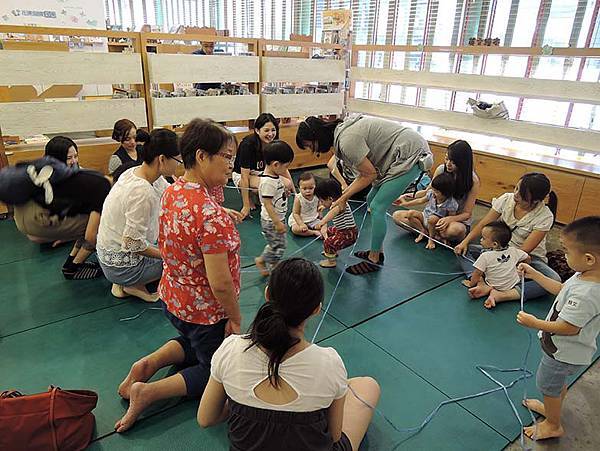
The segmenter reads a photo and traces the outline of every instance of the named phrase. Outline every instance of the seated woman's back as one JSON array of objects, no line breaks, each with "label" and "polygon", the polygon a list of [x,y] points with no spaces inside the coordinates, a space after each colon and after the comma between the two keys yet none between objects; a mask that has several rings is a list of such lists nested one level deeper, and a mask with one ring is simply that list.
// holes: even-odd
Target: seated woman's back
[{"label": "seated woman's back", "polygon": [[344,396],[347,388],[347,374],[342,360],[333,348],[324,348],[313,344],[304,346],[296,352],[288,353],[279,366],[279,383],[276,388],[270,382],[267,371],[269,357],[265,351],[258,346],[252,346],[251,340],[238,335],[232,335],[226,339],[213,358],[212,376],[222,384],[229,398],[241,404],[256,408],[297,412],[310,412],[328,408],[334,400]]}]

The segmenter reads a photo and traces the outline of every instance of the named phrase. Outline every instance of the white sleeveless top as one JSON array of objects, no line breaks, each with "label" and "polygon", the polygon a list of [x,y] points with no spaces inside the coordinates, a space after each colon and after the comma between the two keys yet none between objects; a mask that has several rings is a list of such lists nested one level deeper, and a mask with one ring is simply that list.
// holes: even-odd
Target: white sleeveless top
[{"label": "white sleeveless top", "polygon": [[[318,210],[319,200],[317,196],[313,194],[313,199],[309,201],[310,200],[305,199],[301,194],[297,194],[300,202],[301,212],[301,218],[305,224],[309,224],[317,219],[318,219]],[[291,214],[288,220],[288,224],[291,228],[295,223],[294,216]]]}]

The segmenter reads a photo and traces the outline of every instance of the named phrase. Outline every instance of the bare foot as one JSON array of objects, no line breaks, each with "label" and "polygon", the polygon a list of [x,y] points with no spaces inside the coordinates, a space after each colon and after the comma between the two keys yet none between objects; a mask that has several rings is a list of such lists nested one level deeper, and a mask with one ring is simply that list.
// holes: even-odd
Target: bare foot
[{"label": "bare foot", "polygon": [[551,424],[546,420],[545,420],[535,425],[524,428],[525,435],[531,439],[536,440],[542,440],[552,438],[556,438],[561,437],[564,433],[564,428],[560,425],[558,426]]},{"label": "bare foot", "polygon": [[436,248],[436,245],[434,241],[430,240],[429,239],[426,245],[426,249],[432,250]]},{"label": "bare foot", "polygon": [[138,288],[134,288],[132,285],[128,287],[123,287],[123,291],[125,294],[133,296],[143,300],[143,301],[151,303],[157,302],[159,298],[158,293],[149,293],[146,289],[142,290]]},{"label": "bare foot", "polygon": [[523,405],[528,408],[532,411],[539,414],[543,416],[545,416],[545,409],[544,404],[540,401],[536,399],[526,399],[522,401]]},{"label": "bare foot", "polygon": [[474,299],[476,298],[480,298],[484,296],[489,294],[489,291],[483,286],[478,285],[474,287],[473,287],[468,290],[469,292],[469,296]]},{"label": "bare foot", "polygon": [[419,234],[415,239],[414,242],[417,243],[421,242],[424,238],[424,235],[423,234]]},{"label": "bare foot", "polygon": [[128,297],[128,294],[124,292],[123,287],[120,285],[116,284],[112,284],[111,290],[111,294],[115,297],[119,298],[123,298]]},{"label": "bare foot", "polygon": [[309,230],[310,234],[316,237],[322,237],[321,232],[318,230]]},{"label": "bare foot", "polygon": [[336,267],[336,260],[334,259],[324,259],[319,262],[319,265],[324,268],[332,268]]},{"label": "bare foot", "polygon": [[115,423],[115,430],[119,433],[124,432],[132,427],[139,416],[152,402],[148,394],[148,384],[137,382],[131,386],[130,393],[130,402],[128,410],[122,418]]},{"label": "bare foot", "polygon": [[484,303],[484,307],[488,309],[491,309],[495,307],[496,305],[496,301],[495,297],[491,294],[490,294]]},{"label": "bare foot", "polygon": [[466,279],[462,281],[462,283],[465,287],[470,288],[471,288],[471,283],[470,279]]},{"label": "bare foot", "polygon": [[142,358],[133,364],[128,374],[118,387],[118,394],[125,399],[130,399],[130,391],[133,384],[137,382],[145,382],[156,373],[150,364],[150,361],[146,358]]},{"label": "bare foot", "polygon": [[256,266],[260,273],[263,277],[267,277],[269,276],[269,272],[265,264],[264,259],[263,261],[261,257],[256,257],[254,260]]}]

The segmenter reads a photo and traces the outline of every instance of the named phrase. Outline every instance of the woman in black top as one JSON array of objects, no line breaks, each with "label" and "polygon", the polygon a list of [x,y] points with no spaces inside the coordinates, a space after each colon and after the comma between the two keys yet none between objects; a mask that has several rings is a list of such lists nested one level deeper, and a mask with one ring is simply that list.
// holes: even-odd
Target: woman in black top
[{"label": "woman in black top", "polygon": [[[279,126],[278,121],[271,113],[262,113],[256,119],[254,123],[254,133],[245,137],[238,146],[232,177],[235,185],[239,187],[242,195],[243,205],[241,212],[244,219],[250,211],[256,207],[249,193],[257,193],[259,182],[259,177],[265,167],[262,151],[263,146],[279,138]],[[289,191],[294,191],[292,179],[289,170],[285,178],[284,183]]]},{"label": "woman in black top", "polygon": [[112,139],[122,144],[111,157],[108,166],[108,172],[111,176],[122,164],[134,162],[139,162],[141,165],[141,160],[138,156],[136,138],[137,128],[133,122],[127,119],[121,119],[116,122],[113,129]]},{"label": "woman in black top", "polygon": [[[14,206],[14,218],[17,229],[27,236],[31,241],[39,243],[53,243],[54,247],[62,242],[76,241],[62,268],[65,279],[90,279],[103,275],[98,263],[86,262],[87,258],[94,252],[98,228],[104,200],[110,189],[110,182],[101,174],[94,171],[80,170],[61,182],[53,184],[53,199],[50,205],[46,203],[43,195],[37,196],[26,203]],[[69,138],[57,135],[46,144],[45,155],[54,157],[71,167],[77,167],[77,145]]]}]

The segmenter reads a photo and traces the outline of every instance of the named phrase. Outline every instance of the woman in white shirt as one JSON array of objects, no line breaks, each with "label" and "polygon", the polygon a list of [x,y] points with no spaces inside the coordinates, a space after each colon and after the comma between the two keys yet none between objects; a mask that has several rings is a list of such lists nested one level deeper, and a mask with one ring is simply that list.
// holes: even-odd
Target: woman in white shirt
[{"label": "woman in white shirt", "polygon": [[[492,201],[492,207],[488,212],[470,232],[461,243],[455,247],[455,253],[462,255],[469,254],[473,259],[477,258],[482,251],[482,246],[469,243],[479,237],[483,228],[492,222],[500,220],[507,224],[511,230],[512,236],[509,245],[520,249],[528,253],[532,260],[531,265],[548,277],[560,281],[560,276],[547,265],[546,248],[546,235],[553,226],[557,205],[557,198],[551,187],[549,179],[543,173],[527,173],[521,177],[515,188],[513,193],[506,193]],[[547,293],[541,286],[532,280],[528,280],[525,284],[525,298],[530,299],[538,297]],[[471,264],[462,258],[460,263],[465,263],[464,270],[470,273],[473,269]],[[544,204],[545,197],[549,197],[549,205]],[[499,297],[495,301],[500,302],[506,300]]]},{"label": "woman in white shirt", "polygon": [[202,397],[198,413],[198,422],[203,428],[228,420],[230,449],[238,451],[253,449],[264,451],[285,449],[291,451],[357,450],[365,434],[374,411],[357,398],[355,394],[371,406],[376,406],[380,393],[377,382],[369,377],[347,379],[347,373],[341,358],[333,348],[323,348],[308,342],[304,337],[304,327],[309,317],[319,314],[324,294],[324,285],[320,272],[314,264],[301,258],[292,258],[279,263],[272,272],[265,292],[266,302],[259,310],[248,335],[230,335],[212,357],[210,379]]},{"label": "woman in white shirt", "polygon": [[160,210],[160,199],[168,184],[164,177],[174,175],[180,160],[177,134],[167,129],[156,129],[151,132],[149,141],[143,145],[143,163],[124,172],[112,188],[104,203],[97,239],[97,254],[102,269],[107,279],[113,283],[111,291],[114,296],[121,298],[129,295],[137,297],[149,302],[155,302],[158,298],[157,293],[149,293],[144,285],[160,279],[162,272],[162,260],[157,246],[158,232],[158,218]]}]

